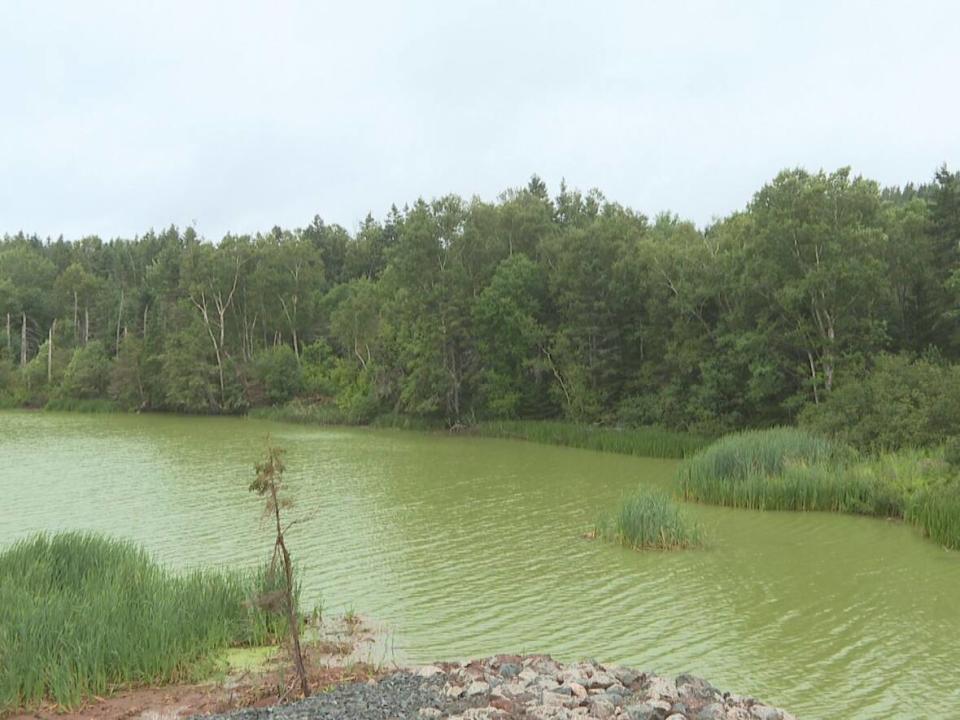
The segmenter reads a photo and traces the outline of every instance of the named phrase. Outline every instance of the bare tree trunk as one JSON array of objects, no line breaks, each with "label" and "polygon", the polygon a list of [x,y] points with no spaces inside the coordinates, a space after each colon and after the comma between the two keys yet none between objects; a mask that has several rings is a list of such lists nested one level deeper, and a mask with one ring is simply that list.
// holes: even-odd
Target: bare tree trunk
[{"label": "bare tree trunk", "polygon": [[142,337],[145,344],[147,337],[147,328],[148,312],[149,306],[148,304],[144,306],[143,321],[143,326]]},{"label": "bare tree trunk", "polygon": [[811,376],[815,406],[819,404],[818,380],[815,361],[813,355],[809,351],[807,352]]},{"label": "bare tree trunk", "polygon": [[85,306],[84,311],[84,331],[83,342],[85,346],[88,343],[89,339],[89,311],[87,306]]},{"label": "bare tree trunk", "polygon": [[48,386],[52,384],[52,371],[53,353],[54,335],[57,321],[54,319],[51,325],[48,336],[47,371],[47,376]]},{"label": "bare tree trunk", "polygon": [[7,347],[8,353],[12,351],[11,323],[11,315],[8,311],[6,314],[6,333]]},{"label": "bare tree trunk", "polygon": [[293,584],[292,563],[284,541],[279,511],[280,504],[277,497],[276,485],[272,485],[271,489],[277,529],[277,546],[280,550],[285,578],[285,587],[286,601],[292,641],[295,666],[300,680],[302,694],[305,698],[310,696],[310,692],[300,644],[299,631],[299,619],[297,615],[293,597]]},{"label": "bare tree trunk", "polygon": [[76,290],[73,290],[73,297],[74,300],[73,309],[74,337],[75,344],[78,342],[80,329],[79,322],[78,294]]},{"label": "bare tree trunk", "polygon": [[27,362],[27,317],[25,312],[22,312],[21,339],[21,367],[25,366]]},{"label": "bare tree trunk", "polygon": [[119,347],[121,335],[121,328],[122,316],[124,301],[124,288],[121,287],[120,299],[118,311],[118,317],[116,331],[115,354],[119,354]]}]

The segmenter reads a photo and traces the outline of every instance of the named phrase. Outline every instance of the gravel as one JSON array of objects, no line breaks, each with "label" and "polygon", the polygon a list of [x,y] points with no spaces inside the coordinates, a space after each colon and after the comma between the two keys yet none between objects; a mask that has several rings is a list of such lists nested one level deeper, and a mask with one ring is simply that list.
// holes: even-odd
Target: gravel
[{"label": "gravel", "polygon": [[583,662],[564,665],[545,655],[527,656],[502,656],[456,664],[442,663],[413,670],[397,672],[374,681],[346,684],[299,702],[269,708],[242,710],[215,717],[225,720],[457,720],[671,720],[796,720],[791,714],[752,698],[721,692],[706,681],[688,674],[671,678],[630,669]]}]

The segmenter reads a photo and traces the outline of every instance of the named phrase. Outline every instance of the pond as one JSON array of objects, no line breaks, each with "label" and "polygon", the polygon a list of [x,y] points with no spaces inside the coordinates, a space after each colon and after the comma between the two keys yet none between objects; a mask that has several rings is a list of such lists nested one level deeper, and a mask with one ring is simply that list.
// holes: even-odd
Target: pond
[{"label": "pond", "polygon": [[0,548],[38,530],[89,529],[137,540],[169,567],[246,566],[264,559],[271,546],[270,526],[261,522],[261,505],[246,489],[267,437],[288,450],[288,483],[300,522],[287,540],[302,570],[304,606],[368,616],[390,628],[387,662],[425,662],[511,652],[545,652],[566,660],[587,657],[673,674],[693,671],[726,690],[757,696],[806,717],[946,716],[960,707],[960,554],[944,551],[899,523],[825,514],[769,513],[687,506],[706,526],[711,544],[703,551],[639,553],[581,538],[598,516],[639,483],[669,487],[677,463],[511,441],[404,432],[315,428],[242,419],[1,412],[0,423]]}]

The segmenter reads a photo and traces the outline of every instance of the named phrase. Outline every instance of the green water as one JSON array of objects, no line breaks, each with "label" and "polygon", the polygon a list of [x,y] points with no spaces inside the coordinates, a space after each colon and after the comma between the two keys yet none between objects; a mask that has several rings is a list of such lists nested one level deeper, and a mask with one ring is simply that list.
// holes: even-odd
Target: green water
[{"label": "green water", "polygon": [[388,661],[425,661],[508,652],[548,652],[566,660],[587,656],[667,673],[694,672],[729,690],[762,697],[808,718],[960,717],[960,554],[943,551],[898,523],[822,514],[764,513],[693,506],[689,509],[705,524],[713,543],[706,551],[642,554],[580,538],[597,514],[612,507],[635,483],[669,484],[675,463],[508,441],[367,430],[331,430],[236,419],[147,416],[95,416],[0,412],[0,547],[37,530],[94,529],[140,541],[170,566],[245,565],[261,559],[270,547],[269,526],[260,526],[260,505],[245,489],[267,434],[288,450],[289,485],[307,521],[293,530],[288,543],[303,566],[306,605],[321,600],[328,611],[353,610],[381,621],[391,630]]}]

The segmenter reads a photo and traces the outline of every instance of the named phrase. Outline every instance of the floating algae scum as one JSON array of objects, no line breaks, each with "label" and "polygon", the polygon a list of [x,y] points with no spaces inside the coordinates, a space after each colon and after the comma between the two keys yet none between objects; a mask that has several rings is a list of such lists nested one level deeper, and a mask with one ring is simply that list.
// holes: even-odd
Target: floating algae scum
[{"label": "floating algae scum", "polygon": [[870,718],[911,715],[911,708],[960,708],[955,670],[960,664],[960,619],[955,599],[960,591],[960,553],[945,551],[905,523],[831,513],[777,513],[689,504],[680,506],[709,535],[708,547],[679,552],[637,552],[615,544],[585,541],[580,536],[638,486],[671,490],[679,463],[506,440],[391,431],[326,429],[249,420],[117,415],[86,416],[0,412],[0,477],[5,509],[0,518],[0,547],[37,531],[94,530],[137,541],[171,569],[255,566],[270,543],[269,527],[258,527],[261,507],[244,489],[267,434],[288,450],[288,481],[299,510],[315,519],[291,530],[290,543],[302,566],[304,608],[321,601],[330,614],[352,608],[392,629],[395,661],[426,662],[507,652],[548,652],[566,661],[587,657],[674,674],[690,671],[724,688],[755,695],[804,717]]}]

